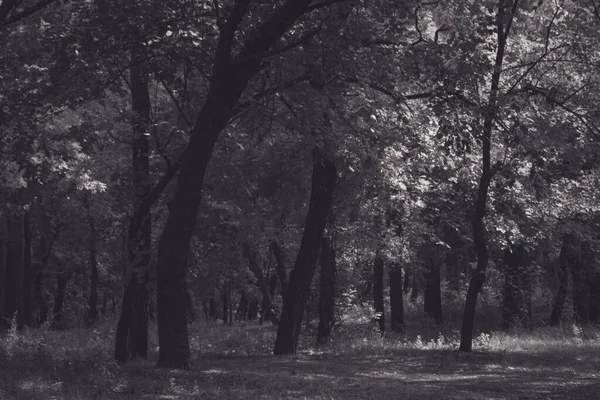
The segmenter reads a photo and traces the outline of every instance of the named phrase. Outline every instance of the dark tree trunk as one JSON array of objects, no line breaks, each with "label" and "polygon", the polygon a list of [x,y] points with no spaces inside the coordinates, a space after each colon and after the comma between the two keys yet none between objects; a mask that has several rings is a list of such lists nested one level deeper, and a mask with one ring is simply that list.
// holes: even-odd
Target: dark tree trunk
[{"label": "dark tree trunk", "polygon": [[382,333],[385,332],[385,320],[384,297],[384,263],[383,258],[379,255],[377,255],[374,262],[373,275],[373,302],[376,315],[375,319],[378,324],[379,328]]},{"label": "dark tree trunk", "polygon": [[418,299],[419,293],[419,288],[417,278],[417,276],[414,272],[412,275],[412,281],[410,298],[410,302],[413,303]]},{"label": "dark tree trunk", "polygon": [[30,217],[29,212],[25,212],[23,218],[23,279],[23,325],[31,327],[33,326],[33,291],[34,275],[32,262],[31,247],[32,241],[30,225]]},{"label": "dark tree trunk", "polygon": [[505,249],[504,254],[504,273],[505,277],[503,303],[502,318],[502,329],[508,329],[516,325],[528,325],[531,321],[531,282],[527,252],[522,245],[517,245],[514,250]]},{"label": "dark tree trunk", "polygon": [[222,289],[221,297],[222,301],[222,320],[224,324],[228,324],[229,308],[229,297],[228,293],[229,289],[229,285],[227,281],[226,283],[223,284]]},{"label": "dark tree trunk", "polygon": [[22,327],[24,322],[24,313],[23,309],[24,301],[24,276],[25,270],[24,244],[25,240],[24,229],[24,214],[18,215],[14,214],[7,217],[7,230],[8,234],[7,247],[5,285],[4,314],[6,319],[10,321],[16,316],[16,320],[19,327]]},{"label": "dark tree trunk", "polygon": [[467,292],[461,329],[460,351],[468,352],[472,350],[473,331],[476,307],[478,296],[484,283],[489,257],[485,220],[488,193],[491,182],[502,163],[498,162],[492,166],[491,159],[491,149],[494,120],[498,99],[500,79],[506,45],[512,22],[518,8],[518,2],[514,2],[512,9],[505,8],[503,1],[498,4],[496,21],[497,29],[497,45],[494,69],[492,74],[490,91],[484,115],[483,128],[481,133],[482,151],[482,169],[472,219],[472,224],[474,245],[477,256],[477,264],[472,273]]},{"label": "dark tree trunk", "polygon": [[232,55],[235,34],[249,7],[250,0],[235,1],[228,17],[221,27],[218,43],[216,47],[208,91],[205,102],[190,133],[190,139],[181,159],[181,166],[173,197],[169,204],[169,214],[158,247],[158,268],[157,293],[159,344],[160,349],[158,366],[176,368],[189,368],[190,354],[186,312],[184,308],[185,298],[185,280],[187,272],[186,260],[190,241],[195,226],[198,209],[200,204],[205,173],[214,146],[220,134],[234,113],[234,107],[250,81],[261,68],[264,56],[296,21],[309,10],[310,0],[287,0],[280,6],[254,30],[246,35],[247,39],[236,55]]},{"label": "dark tree trunk", "polygon": [[87,317],[88,323],[94,323],[98,318],[98,312],[97,308],[98,298],[98,270],[96,250],[96,236],[95,223],[90,216],[90,227],[91,233],[89,254],[90,270],[90,292],[88,304]]},{"label": "dark tree trunk", "polygon": [[253,299],[249,302],[248,311],[248,320],[256,320],[258,316],[259,308],[259,304],[258,300],[254,299]]},{"label": "dark tree trunk", "polygon": [[43,295],[44,279],[44,272],[39,271],[36,275],[34,279],[34,299],[38,310],[38,314],[35,323],[38,327],[48,319],[48,305],[47,305]]},{"label": "dark tree trunk", "polygon": [[209,314],[211,318],[211,320],[215,321],[218,319],[216,303],[216,302],[213,296],[209,300]]},{"label": "dark tree trunk", "polygon": [[405,324],[404,317],[403,292],[402,269],[397,265],[391,265],[389,274],[390,282],[390,311],[391,331],[403,333]]},{"label": "dark tree trunk", "polygon": [[106,291],[105,293],[103,293],[101,310],[101,314],[104,318],[106,315],[108,301],[108,297]]},{"label": "dark tree trunk", "polygon": [[277,287],[278,281],[278,277],[276,273],[274,275],[273,273],[269,279],[269,293],[270,297],[274,302]]},{"label": "dark tree trunk", "polygon": [[319,321],[317,337],[317,343],[323,343],[329,339],[335,322],[335,281],[336,269],[335,252],[333,242],[328,236],[322,237],[320,260],[320,282],[319,305]]},{"label": "dark tree trunk", "polygon": [[7,254],[8,240],[7,221],[6,216],[0,213],[0,326],[5,319],[5,312],[6,281],[7,263]]},{"label": "dark tree trunk", "polygon": [[410,276],[411,278],[410,272],[409,270],[405,268],[404,271],[403,291],[404,293],[408,293],[410,288]]},{"label": "dark tree trunk", "polygon": [[336,177],[336,168],[334,163],[322,155],[320,149],[316,148],[313,151],[313,170],[311,184],[311,193],[308,214],[306,219],[304,231],[297,257],[289,279],[275,345],[274,350],[274,355],[291,354],[296,354],[304,310],[308,297],[311,283],[319,256],[321,242],[326,222],[331,210]]},{"label": "dark tree trunk", "polygon": [[561,249],[557,271],[556,280],[558,287],[553,303],[552,311],[550,319],[550,326],[559,326],[562,320],[563,309],[566,298],[568,283],[568,278],[570,267],[573,262],[578,263],[581,259],[581,252],[576,240],[573,235],[566,234],[563,238],[563,243]]},{"label": "dark tree trunk", "polygon": [[248,307],[248,301],[246,298],[245,291],[242,290],[240,297],[239,304],[236,311],[236,321],[244,321],[247,319]]},{"label": "dark tree trunk", "polygon": [[584,261],[571,264],[571,273],[573,285],[573,290],[572,297],[574,312],[574,320],[579,323],[587,323],[590,319],[590,306],[591,302],[590,289],[590,277],[585,268]]},{"label": "dark tree trunk", "polygon": [[595,271],[592,273],[592,277],[590,281],[590,322],[596,324],[600,324],[600,271]]},{"label": "dark tree trunk", "polygon": [[255,276],[262,295],[262,306],[260,323],[267,319],[270,319],[273,325],[278,325],[279,321],[276,313],[273,308],[273,304],[269,289],[269,283],[262,270],[259,265],[258,254],[248,243],[244,243],[243,248],[244,257],[248,260],[249,269]]},{"label": "dark tree trunk", "polygon": [[54,320],[55,324],[61,324],[63,316],[62,313],[63,311],[66,292],[66,288],[68,283],[68,277],[59,273],[57,276],[57,283],[56,290],[54,296],[53,312]]},{"label": "dark tree trunk", "polygon": [[433,245],[427,243],[424,247],[424,256],[425,270],[424,279],[425,283],[424,296],[424,310],[426,315],[434,321],[438,325],[443,323],[441,288],[441,281],[440,260],[438,256],[438,249]]},{"label": "dark tree trunk", "polygon": [[152,189],[150,173],[150,148],[147,133],[150,128],[151,118],[150,112],[151,106],[148,81],[149,77],[148,67],[139,44],[135,43],[132,50],[132,66],[130,70],[132,109],[134,120],[132,124],[133,140],[131,145],[132,163],[132,202],[135,210],[129,222],[127,237],[127,264],[125,268],[126,285],[115,340],[115,361],[124,362],[129,358],[148,357],[148,311],[149,295],[147,287],[152,249],[151,228],[151,205],[154,201],[151,195]]},{"label": "dark tree trunk", "polygon": [[282,299],[287,290],[287,273],[284,255],[282,248],[278,241],[272,240],[270,244],[270,248],[275,258],[276,262],[276,271],[280,282]]},{"label": "dark tree trunk", "polygon": [[34,271],[35,275],[33,283],[34,299],[37,311],[34,323],[38,326],[47,321],[48,317],[49,309],[43,295],[45,272],[47,270],[53,246],[59,234],[60,228],[56,227],[53,233],[49,218],[44,214],[40,220],[41,227],[39,246],[37,252],[37,258],[39,261]]}]

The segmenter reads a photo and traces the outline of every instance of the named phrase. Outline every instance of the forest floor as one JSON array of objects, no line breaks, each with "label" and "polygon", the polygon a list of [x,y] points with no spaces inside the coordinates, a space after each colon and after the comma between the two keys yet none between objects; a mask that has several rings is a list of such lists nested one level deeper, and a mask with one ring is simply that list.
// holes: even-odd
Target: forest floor
[{"label": "forest floor", "polygon": [[275,335],[275,327],[251,325],[229,327],[221,324],[197,324],[190,333],[194,364],[189,371],[155,369],[155,345],[150,360],[135,361],[119,366],[111,360],[114,321],[104,321],[94,329],[10,331],[0,337],[0,399],[593,399],[600,398],[600,333],[597,329],[576,327],[542,328],[526,332],[481,334],[475,342],[476,350],[469,354],[456,351],[456,337],[432,334],[430,338],[387,335],[383,338],[370,328],[354,328],[343,331],[333,343],[319,348],[310,345],[311,337],[307,335],[300,347],[307,349],[297,356],[275,357],[269,354]]}]

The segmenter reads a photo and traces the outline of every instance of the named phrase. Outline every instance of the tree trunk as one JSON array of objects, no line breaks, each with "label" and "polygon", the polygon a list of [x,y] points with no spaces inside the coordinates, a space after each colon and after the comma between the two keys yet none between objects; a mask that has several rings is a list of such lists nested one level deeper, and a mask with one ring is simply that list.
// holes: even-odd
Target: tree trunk
[{"label": "tree trunk", "polygon": [[375,320],[378,324],[379,328],[382,333],[385,332],[385,320],[384,297],[384,263],[383,258],[379,255],[377,255],[374,262],[373,275],[373,298],[374,310],[376,314]]},{"label": "tree trunk", "polygon": [[440,259],[438,256],[438,250],[435,245],[429,244],[425,244],[423,248],[424,251],[423,256],[425,267],[424,282],[425,280],[424,299],[424,310],[426,315],[439,325],[443,323],[441,288],[441,282]]},{"label": "tree trunk", "polygon": [[600,324],[600,271],[595,271],[592,273],[592,277],[590,281],[590,322],[596,324]]},{"label": "tree trunk", "polygon": [[253,299],[249,301],[248,312],[248,320],[256,320],[258,316],[259,307],[259,303],[257,299]]},{"label": "tree trunk", "polygon": [[15,317],[19,328],[23,326],[24,320],[24,279],[25,268],[24,245],[25,240],[24,229],[24,214],[17,215],[13,214],[7,216],[7,230],[8,234],[6,263],[4,317],[10,321]]},{"label": "tree trunk", "polygon": [[294,267],[291,272],[284,300],[283,307],[274,350],[274,355],[291,354],[296,354],[304,310],[308,297],[311,283],[319,256],[320,247],[325,225],[331,209],[336,178],[336,168],[334,163],[322,155],[320,149],[316,148],[313,151],[313,168],[311,184],[311,191],[308,214],[306,220],[302,239]]},{"label": "tree trunk", "polygon": [[504,288],[502,320],[502,329],[508,329],[516,325],[528,325],[531,321],[531,283],[527,252],[522,245],[517,245],[514,250],[505,249],[504,254],[505,283]]},{"label": "tree trunk", "polygon": [[482,168],[472,220],[474,245],[477,256],[477,263],[470,280],[467,292],[461,329],[460,351],[468,352],[472,351],[472,345],[474,322],[477,299],[485,280],[489,256],[484,218],[485,219],[488,193],[492,179],[503,163],[498,162],[492,167],[491,160],[491,149],[494,118],[498,101],[499,85],[506,45],[513,19],[517,11],[519,2],[515,1],[511,10],[508,10],[503,2],[499,2],[496,20],[497,48],[488,101],[485,110],[483,128],[481,136],[482,146]]},{"label": "tree trunk", "polygon": [[25,212],[23,218],[23,297],[23,325],[31,327],[33,326],[33,289],[34,277],[32,261],[31,248],[32,242],[30,224],[30,217],[29,212]]},{"label": "tree trunk", "polygon": [[323,343],[329,339],[335,322],[335,281],[336,269],[335,252],[332,239],[326,236],[322,238],[320,260],[320,284],[319,307],[319,321],[317,337],[317,343]]},{"label": "tree trunk", "polygon": [[216,321],[218,318],[216,306],[216,302],[213,296],[209,300],[209,314],[211,318],[211,320]]},{"label": "tree trunk", "polygon": [[132,124],[133,140],[131,145],[132,163],[132,200],[134,212],[129,222],[127,237],[127,264],[125,270],[126,283],[119,321],[117,327],[115,343],[115,361],[124,362],[129,358],[141,357],[146,358],[148,354],[148,308],[149,296],[147,287],[152,249],[151,228],[151,202],[150,151],[148,133],[151,125],[148,66],[145,61],[140,44],[134,43],[132,51],[132,66],[130,70],[132,109],[134,120]]},{"label": "tree trunk", "polygon": [[35,320],[35,325],[39,326],[46,322],[48,318],[48,305],[47,305],[43,295],[44,279],[44,272],[40,271],[36,275],[34,279],[34,298],[38,312],[37,316]]},{"label": "tree trunk", "polygon": [[200,203],[205,172],[215,144],[221,132],[233,115],[233,109],[250,81],[261,68],[264,55],[299,18],[308,11],[311,0],[287,0],[259,25],[246,36],[246,40],[236,56],[231,56],[235,34],[247,11],[250,0],[235,1],[228,18],[221,24],[206,100],[190,133],[190,140],[181,158],[181,166],[173,197],[169,204],[169,214],[158,247],[158,262],[157,296],[159,343],[160,349],[158,367],[189,368],[190,354],[186,312],[184,308],[185,298],[186,258]]},{"label": "tree trunk", "polygon": [[563,243],[559,259],[556,279],[558,286],[557,292],[553,302],[552,312],[550,319],[550,326],[557,326],[562,322],[563,309],[566,298],[568,283],[568,276],[571,262],[572,262],[580,258],[580,251],[576,247],[575,239],[573,235],[566,234],[563,238]]},{"label": "tree trunk", "polygon": [[410,297],[410,301],[411,303],[415,303],[418,298],[419,292],[419,288],[417,279],[417,275],[413,271],[412,276],[412,281]]},{"label": "tree trunk", "polygon": [[403,298],[403,291],[402,270],[399,265],[395,264],[390,266],[389,279],[390,277],[390,311],[391,331],[396,332],[403,333],[405,323],[404,319]]},{"label": "tree trunk", "polygon": [[269,283],[262,270],[260,267],[258,259],[258,253],[253,249],[252,249],[248,243],[244,243],[243,248],[244,257],[248,260],[249,269],[255,276],[262,295],[262,306],[260,322],[270,318],[273,325],[278,325],[279,321],[276,313],[273,308],[273,304],[269,289]]},{"label": "tree trunk", "polygon": [[410,272],[409,270],[405,268],[404,271],[403,291],[404,293],[408,293],[410,288]]},{"label": "tree trunk", "polygon": [[87,314],[88,323],[92,324],[97,321],[98,315],[97,304],[98,306],[98,293],[97,289],[98,285],[98,270],[96,248],[96,234],[95,223],[90,216],[90,229],[91,233],[89,253],[90,270],[91,274],[90,285],[90,291]]},{"label": "tree trunk", "polygon": [[584,242],[579,244],[580,254],[578,259],[574,259],[570,266],[573,285],[573,294],[574,320],[578,323],[588,323],[590,320],[590,308],[591,300],[590,275],[588,269],[588,265],[589,245]]},{"label": "tree trunk", "polygon": [[64,275],[59,273],[57,276],[57,283],[56,290],[54,296],[53,312],[54,320],[55,324],[61,324],[63,316],[62,313],[63,311],[66,292],[66,288],[68,283],[68,277]]},{"label": "tree trunk", "polygon": [[229,296],[228,294],[229,286],[227,282],[223,284],[222,289],[221,295],[222,303],[222,320],[224,324],[228,324],[229,306]]},{"label": "tree trunk", "polygon": [[6,316],[4,312],[5,310],[6,283],[7,263],[8,241],[8,236],[7,219],[5,214],[0,214],[0,326],[4,320]]},{"label": "tree trunk", "polygon": [[275,258],[276,262],[276,271],[280,282],[282,299],[287,290],[287,274],[285,260],[283,250],[281,246],[277,240],[272,240],[270,244],[270,248]]}]

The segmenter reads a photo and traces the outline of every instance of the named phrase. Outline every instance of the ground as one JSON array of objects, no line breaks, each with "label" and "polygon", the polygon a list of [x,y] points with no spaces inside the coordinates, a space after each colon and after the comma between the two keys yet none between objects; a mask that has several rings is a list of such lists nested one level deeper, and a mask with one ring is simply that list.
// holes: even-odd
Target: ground
[{"label": "ground", "polygon": [[[466,355],[455,350],[456,343],[447,338],[425,341],[421,339],[389,336],[382,339],[368,332],[349,332],[351,338],[319,349],[303,344],[307,350],[296,356],[277,357],[269,355],[268,346],[274,335],[273,327],[246,327],[206,326],[193,332],[191,336],[194,353],[192,369],[188,371],[157,369],[153,359],[118,365],[110,360],[110,326],[98,329],[85,336],[87,330],[37,333],[14,333],[3,338],[3,350],[0,362],[0,399],[7,399],[590,399],[600,398],[600,341],[597,332],[583,329],[545,329],[530,333],[481,335],[477,342],[477,351]],[[58,350],[58,342],[65,343],[64,350]]]}]

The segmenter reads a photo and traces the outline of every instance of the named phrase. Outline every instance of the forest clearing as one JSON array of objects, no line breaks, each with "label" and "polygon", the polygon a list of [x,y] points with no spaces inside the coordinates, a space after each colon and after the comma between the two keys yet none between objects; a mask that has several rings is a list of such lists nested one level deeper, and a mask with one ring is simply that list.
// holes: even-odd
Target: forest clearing
[{"label": "forest clearing", "polygon": [[343,337],[322,348],[306,343],[306,350],[295,356],[277,357],[270,354],[275,335],[275,327],[252,325],[228,327],[224,324],[199,322],[191,327],[192,367],[187,371],[155,369],[156,352],[149,359],[120,366],[112,360],[113,321],[104,321],[91,332],[86,329],[62,332],[26,333],[17,339],[2,338],[2,352],[12,355],[0,365],[0,399],[249,399],[529,399],[594,399],[600,389],[600,333],[598,329],[540,328],[531,332],[482,334],[477,340],[474,353],[457,352],[458,338],[413,338],[392,334],[382,338],[372,326],[355,327]]}]

